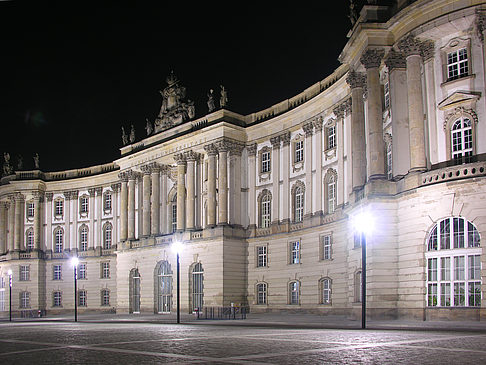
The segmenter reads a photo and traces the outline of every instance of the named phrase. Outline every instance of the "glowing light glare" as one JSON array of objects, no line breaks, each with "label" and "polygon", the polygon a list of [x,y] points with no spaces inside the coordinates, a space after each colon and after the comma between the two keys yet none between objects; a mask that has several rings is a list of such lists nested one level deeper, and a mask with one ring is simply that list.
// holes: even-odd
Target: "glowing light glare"
[{"label": "glowing light glare", "polygon": [[176,241],[172,243],[172,249],[174,253],[179,254],[182,252],[183,248],[182,242]]},{"label": "glowing light glare", "polygon": [[12,271],[10,268],[7,273],[9,275],[7,276],[12,276]]},{"label": "glowing light glare", "polygon": [[374,228],[374,220],[372,215],[368,212],[361,212],[353,216],[352,221],[353,227],[356,232],[368,234],[372,232]]},{"label": "glowing light glare", "polygon": [[78,266],[79,260],[77,257],[73,257],[71,260],[72,265],[76,267]]}]

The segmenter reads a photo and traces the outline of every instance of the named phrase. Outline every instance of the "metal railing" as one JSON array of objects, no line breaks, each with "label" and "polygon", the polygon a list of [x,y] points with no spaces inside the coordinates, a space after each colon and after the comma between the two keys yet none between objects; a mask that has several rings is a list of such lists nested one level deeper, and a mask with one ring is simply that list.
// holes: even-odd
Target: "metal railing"
[{"label": "metal railing", "polygon": [[246,315],[250,312],[248,307],[238,307],[234,306],[232,307],[205,307],[200,310],[196,310],[195,313],[198,319],[216,319],[225,320],[246,319]]}]

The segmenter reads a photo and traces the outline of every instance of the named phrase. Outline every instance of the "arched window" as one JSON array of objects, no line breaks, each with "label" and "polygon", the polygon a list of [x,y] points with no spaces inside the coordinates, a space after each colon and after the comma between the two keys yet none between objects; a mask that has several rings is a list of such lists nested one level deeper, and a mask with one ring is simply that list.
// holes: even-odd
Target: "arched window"
[{"label": "arched window", "polygon": [[197,263],[193,265],[192,274],[192,283],[191,281],[192,289],[192,307],[193,311],[197,309],[200,310],[203,308],[204,300],[203,272],[203,268],[201,263]]},{"label": "arched window", "polygon": [[327,278],[322,278],[320,281],[319,285],[320,289],[320,303],[323,304],[331,304],[331,279]]},{"label": "arched window", "polygon": [[363,271],[359,270],[355,273],[354,278],[354,301],[357,302],[357,303],[362,301],[362,272]]},{"label": "arched window", "polygon": [[299,305],[300,303],[299,293],[300,289],[299,286],[300,286],[298,281],[291,281],[289,284],[288,289],[289,287],[289,304],[292,305]]},{"label": "arched window", "polygon": [[330,214],[334,213],[337,205],[337,172],[332,168],[327,171],[325,178],[325,213]]},{"label": "arched window", "polygon": [[137,268],[133,268],[130,272],[129,281],[129,294],[130,292],[129,301],[129,313],[140,313],[140,299],[141,279],[139,271]]},{"label": "arched window", "polygon": [[472,127],[471,119],[463,117],[454,122],[451,129],[451,136],[452,158],[455,159],[459,159],[463,157],[467,157],[472,156],[473,152]]},{"label": "arched window", "polygon": [[461,217],[448,217],[437,222],[431,229],[427,241],[427,250],[426,254],[427,266],[427,306],[432,307],[479,307],[481,299],[481,261],[480,235],[474,224]]},{"label": "arched window", "polygon": [[177,194],[174,194],[173,198],[170,204],[171,224],[171,226],[172,232],[176,232],[177,228]]},{"label": "arched window", "polygon": [[256,286],[256,304],[260,305],[264,305],[267,304],[267,284],[262,282],[263,283],[258,283]]},{"label": "arched window", "polygon": [[26,241],[25,247],[27,251],[32,251],[34,248],[34,232],[32,228],[29,228],[26,233]]},{"label": "arched window", "polygon": [[272,197],[270,192],[266,189],[264,189],[260,194],[258,198],[259,203],[260,221],[260,227],[262,228],[266,228],[270,227],[271,219],[271,203]]},{"label": "arched window", "polygon": [[107,250],[112,248],[112,224],[109,222],[108,222],[104,225],[103,232],[103,249]]},{"label": "arched window", "polygon": [[79,250],[82,251],[87,251],[88,247],[88,228],[86,225],[82,225],[79,231]]},{"label": "arched window", "polygon": [[63,229],[59,227],[60,228],[55,229],[54,234],[54,252],[57,253],[62,253],[63,251],[63,235],[64,233]]},{"label": "arched window", "polygon": [[302,222],[304,215],[304,196],[305,186],[301,181],[297,181],[294,185],[292,189],[292,194],[293,216],[293,222]]},{"label": "arched window", "polygon": [[157,285],[156,289],[157,297],[157,313],[171,313],[172,295],[172,271],[170,263],[164,259],[164,261],[160,261],[156,267],[156,281]]}]

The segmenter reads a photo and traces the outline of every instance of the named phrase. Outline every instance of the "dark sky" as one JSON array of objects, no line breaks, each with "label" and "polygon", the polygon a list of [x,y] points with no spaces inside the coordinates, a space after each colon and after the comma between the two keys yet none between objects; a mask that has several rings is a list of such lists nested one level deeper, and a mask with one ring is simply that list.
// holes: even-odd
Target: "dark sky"
[{"label": "dark sky", "polygon": [[38,151],[42,171],[53,171],[83,167],[109,162],[119,157],[121,126],[135,125],[138,140],[145,136],[145,118],[154,119],[159,112],[162,100],[159,93],[166,85],[165,78],[172,69],[187,89],[188,98],[196,102],[196,118],[207,114],[207,93],[210,88],[218,90],[221,83],[227,88],[230,104],[229,109],[244,115],[261,110],[296,94],[329,75],[339,64],[337,58],[346,42],[346,35],[351,26],[347,17],[349,0],[334,0],[312,5],[293,2],[289,5],[279,4],[275,8],[261,7],[265,2],[206,2],[202,5],[179,1],[172,5],[165,1],[141,3],[137,2],[0,2],[0,119],[2,130],[0,136],[0,152],[9,151],[15,166],[18,155],[23,155],[24,169],[33,169],[32,155]]}]

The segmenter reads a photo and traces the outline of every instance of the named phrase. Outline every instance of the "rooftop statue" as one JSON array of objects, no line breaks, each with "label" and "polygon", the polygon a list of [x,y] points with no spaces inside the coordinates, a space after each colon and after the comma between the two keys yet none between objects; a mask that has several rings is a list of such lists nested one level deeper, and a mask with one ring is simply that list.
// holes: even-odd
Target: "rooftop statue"
[{"label": "rooftop statue", "polygon": [[160,92],[163,98],[162,104],[159,115],[155,120],[154,126],[155,132],[159,132],[185,122],[194,117],[195,113],[194,104],[191,100],[185,101],[186,95],[186,88],[180,85],[179,81],[172,71],[166,79],[167,87]]},{"label": "rooftop statue", "polygon": [[13,169],[11,165],[10,164],[10,155],[8,152],[4,152],[4,156],[3,171],[3,176],[5,176],[9,175],[13,173]]},{"label": "rooftop statue", "polygon": [[226,107],[228,103],[228,99],[227,92],[223,85],[220,85],[221,90],[220,105],[221,108],[225,108]]}]

